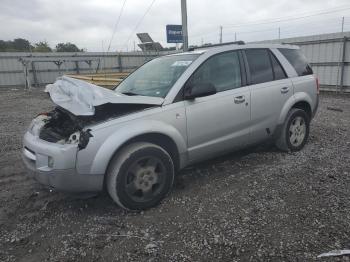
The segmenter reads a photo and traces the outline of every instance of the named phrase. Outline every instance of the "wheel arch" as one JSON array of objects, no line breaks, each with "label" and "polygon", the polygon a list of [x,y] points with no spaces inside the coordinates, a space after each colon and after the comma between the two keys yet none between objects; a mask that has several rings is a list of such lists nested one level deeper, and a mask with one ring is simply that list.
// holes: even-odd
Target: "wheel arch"
[{"label": "wheel arch", "polygon": [[133,137],[126,141],[117,148],[110,159],[109,162],[110,164],[111,159],[116,155],[125,147],[133,143],[140,142],[148,142],[159,146],[169,153],[169,154],[172,158],[174,163],[175,170],[178,170],[180,166],[180,154],[176,144],[172,138],[167,135],[164,134],[159,132],[150,132],[142,134]]},{"label": "wheel arch", "polygon": [[306,93],[302,92],[304,93],[298,93],[289,98],[285,104],[280,114],[278,124],[281,125],[283,124],[286,118],[289,111],[293,108],[298,108],[306,111],[311,120],[312,112],[311,106],[312,104],[312,100],[310,96]]},{"label": "wheel arch", "polygon": [[126,147],[131,144],[139,142],[148,142],[156,145],[162,148],[167,152],[168,152],[172,159],[173,160],[175,172],[179,170],[181,165],[180,161],[180,154],[178,150],[177,146],[173,139],[167,135],[157,132],[150,132],[135,136],[126,141],[119,146],[113,153],[110,157],[107,164],[105,172],[104,171],[103,187],[106,188],[107,171],[112,162],[112,159],[122,151]]},{"label": "wheel arch", "polygon": [[183,166],[186,161],[184,157],[187,150],[187,144],[185,139],[177,129],[170,125],[165,125],[156,121],[147,121],[147,123],[135,123],[131,125],[125,126],[121,129],[119,129],[109,136],[99,148],[95,155],[91,165],[90,173],[95,174],[105,174],[109,164],[113,157],[124,147],[134,142],[148,142],[153,143],[163,148],[170,154],[173,159],[176,170]]},{"label": "wheel arch", "polygon": [[307,102],[303,100],[301,101],[300,101],[296,103],[292,106],[292,108],[296,108],[304,110],[307,114],[310,120],[312,116],[312,114],[311,105]]}]

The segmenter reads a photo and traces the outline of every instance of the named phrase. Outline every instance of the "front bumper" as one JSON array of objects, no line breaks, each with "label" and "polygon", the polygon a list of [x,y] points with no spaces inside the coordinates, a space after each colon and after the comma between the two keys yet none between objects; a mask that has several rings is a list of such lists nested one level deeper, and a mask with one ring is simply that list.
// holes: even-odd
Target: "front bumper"
[{"label": "front bumper", "polygon": [[28,175],[36,180],[43,185],[54,188],[61,191],[76,192],[95,192],[103,190],[103,175],[99,174],[81,174],[77,173],[75,166],[78,149],[76,145],[62,145],[54,143],[50,143],[42,140],[37,136],[27,132],[24,137],[23,141],[22,158],[28,170]]}]

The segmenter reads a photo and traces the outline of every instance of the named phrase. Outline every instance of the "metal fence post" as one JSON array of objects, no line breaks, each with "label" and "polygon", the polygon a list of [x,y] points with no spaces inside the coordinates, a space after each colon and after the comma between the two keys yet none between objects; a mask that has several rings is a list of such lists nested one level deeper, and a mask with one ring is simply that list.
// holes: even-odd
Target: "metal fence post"
[{"label": "metal fence post", "polygon": [[79,64],[78,61],[75,61],[75,70],[77,74],[80,74]]},{"label": "metal fence post", "polygon": [[37,77],[35,65],[33,60],[31,63],[31,64],[33,76],[34,84],[36,87],[39,87],[39,85]]},{"label": "metal fence post", "polygon": [[120,53],[117,58],[118,58],[118,62],[119,72],[122,72],[123,71],[122,64],[122,58]]},{"label": "metal fence post", "polygon": [[54,65],[55,63],[58,68],[59,76],[62,76],[61,67],[61,66],[63,62],[64,61],[59,60],[57,61],[53,61]]},{"label": "metal fence post", "polygon": [[342,52],[341,68],[340,75],[340,92],[344,91],[343,90],[344,80],[344,72],[345,64],[346,50],[346,46],[347,40],[348,40],[346,36],[345,35],[343,39]]},{"label": "metal fence post", "polygon": [[28,90],[30,85],[28,79],[28,74],[27,65],[24,61],[23,63],[24,75],[25,84],[24,89],[27,90]]}]

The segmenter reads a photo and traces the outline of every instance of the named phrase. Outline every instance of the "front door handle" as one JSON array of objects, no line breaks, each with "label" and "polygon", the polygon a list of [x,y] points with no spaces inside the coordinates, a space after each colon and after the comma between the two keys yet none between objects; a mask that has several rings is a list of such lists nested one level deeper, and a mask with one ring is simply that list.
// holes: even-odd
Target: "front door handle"
[{"label": "front door handle", "polygon": [[281,90],[282,95],[284,93],[288,93],[289,91],[289,87],[282,87]]},{"label": "front door handle", "polygon": [[245,97],[243,96],[238,96],[234,98],[234,102],[237,104],[239,104],[245,102]]}]

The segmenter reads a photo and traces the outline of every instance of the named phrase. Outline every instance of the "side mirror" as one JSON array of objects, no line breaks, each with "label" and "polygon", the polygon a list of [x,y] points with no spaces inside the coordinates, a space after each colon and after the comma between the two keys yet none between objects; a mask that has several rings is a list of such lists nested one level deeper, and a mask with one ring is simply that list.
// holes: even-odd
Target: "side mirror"
[{"label": "side mirror", "polygon": [[204,82],[206,83],[199,83],[185,88],[185,93],[184,95],[185,99],[190,100],[200,97],[203,97],[215,94],[217,93],[217,91],[215,87],[212,83],[208,82]]}]

